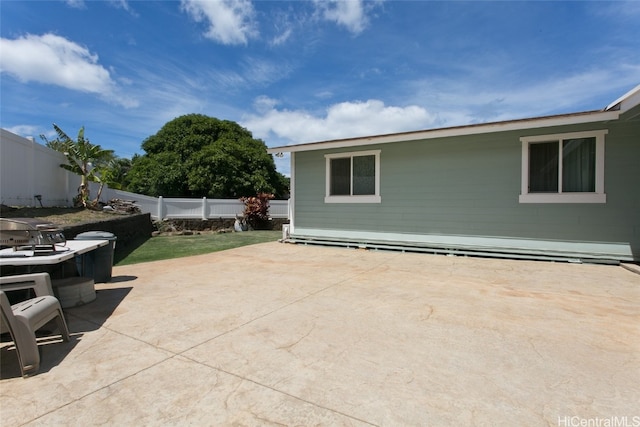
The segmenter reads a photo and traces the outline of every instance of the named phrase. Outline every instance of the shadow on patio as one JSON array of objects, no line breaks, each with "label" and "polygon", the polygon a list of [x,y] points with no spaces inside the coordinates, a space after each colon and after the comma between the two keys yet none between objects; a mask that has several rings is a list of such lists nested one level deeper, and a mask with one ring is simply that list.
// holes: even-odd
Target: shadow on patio
[{"label": "shadow on patio", "polygon": [[[71,353],[85,333],[99,329],[131,291],[132,287],[100,290],[96,290],[96,300],[82,306],[64,309],[65,317],[70,330],[70,342],[64,342],[57,334],[55,319],[42,327],[37,333],[38,348],[40,353],[40,366],[38,374],[42,374],[48,372],[63,361],[67,355]],[[2,340],[3,346],[0,350],[0,379],[21,378],[21,374],[17,354],[9,334],[2,334]],[[84,320],[84,322],[77,322],[75,318]],[[135,280],[134,276],[126,280]],[[114,278],[117,283],[119,278]]]}]

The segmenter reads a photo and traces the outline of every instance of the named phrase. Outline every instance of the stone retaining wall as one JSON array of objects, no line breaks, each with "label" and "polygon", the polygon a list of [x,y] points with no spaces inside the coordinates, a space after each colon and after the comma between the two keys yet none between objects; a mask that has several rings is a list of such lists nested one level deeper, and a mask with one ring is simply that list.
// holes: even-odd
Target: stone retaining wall
[{"label": "stone retaining wall", "polygon": [[[172,219],[155,222],[155,227],[157,231],[163,232],[204,231],[233,230],[235,222],[235,219],[231,218],[218,218],[209,220],[195,219]],[[288,223],[288,219],[280,218],[275,218],[267,222],[262,229],[273,230],[281,230],[284,223]]]}]

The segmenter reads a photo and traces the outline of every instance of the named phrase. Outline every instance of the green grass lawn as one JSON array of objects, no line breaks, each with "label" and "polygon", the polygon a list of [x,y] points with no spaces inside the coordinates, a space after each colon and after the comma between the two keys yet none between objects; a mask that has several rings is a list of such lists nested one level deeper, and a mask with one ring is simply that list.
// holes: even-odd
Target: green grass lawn
[{"label": "green grass lawn", "polygon": [[116,266],[125,265],[197,255],[230,249],[243,246],[266,242],[277,241],[283,234],[279,231],[247,231],[249,232],[218,233],[187,236],[164,236],[152,237],[134,250],[123,259],[117,262]]}]

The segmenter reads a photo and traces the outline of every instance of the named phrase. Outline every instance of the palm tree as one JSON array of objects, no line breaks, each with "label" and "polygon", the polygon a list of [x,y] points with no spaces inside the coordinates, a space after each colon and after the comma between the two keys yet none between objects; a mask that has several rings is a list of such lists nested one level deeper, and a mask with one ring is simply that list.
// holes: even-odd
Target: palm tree
[{"label": "palm tree", "polygon": [[[71,138],[59,127],[55,124],[52,124],[58,136],[56,140],[50,141],[43,135],[40,137],[45,140],[47,146],[58,151],[63,152],[67,159],[68,164],[60,164],[61,167],[81,177],[81,183],[78,189],[78,194],[74,199],[74,206],[82,206],[86,208],[96,208],[104,185],[104,182],[101,177],[108,168],[109,163],[115,158],[113,150],[103,150],[100,145],[94,145],[89,140],[84,137],[84,127],[80,127],[76,141]],[[89,182],[96,182],[100,183],[100,188],[97,196],[94,201],[90,201]]]}]

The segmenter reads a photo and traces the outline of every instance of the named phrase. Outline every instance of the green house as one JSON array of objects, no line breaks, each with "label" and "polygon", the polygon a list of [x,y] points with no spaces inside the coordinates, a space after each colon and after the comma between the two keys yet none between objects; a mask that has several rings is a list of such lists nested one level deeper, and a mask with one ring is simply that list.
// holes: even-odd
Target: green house
[{"label": "green house", "polygon": [[464,126],[309,143],[270,148],[271,153],[291,153],[291,185],[289,241],[297,242],[468,255],[501,256],[513,258],[621,261],[640,261],[640,85],[602,110]]}]

